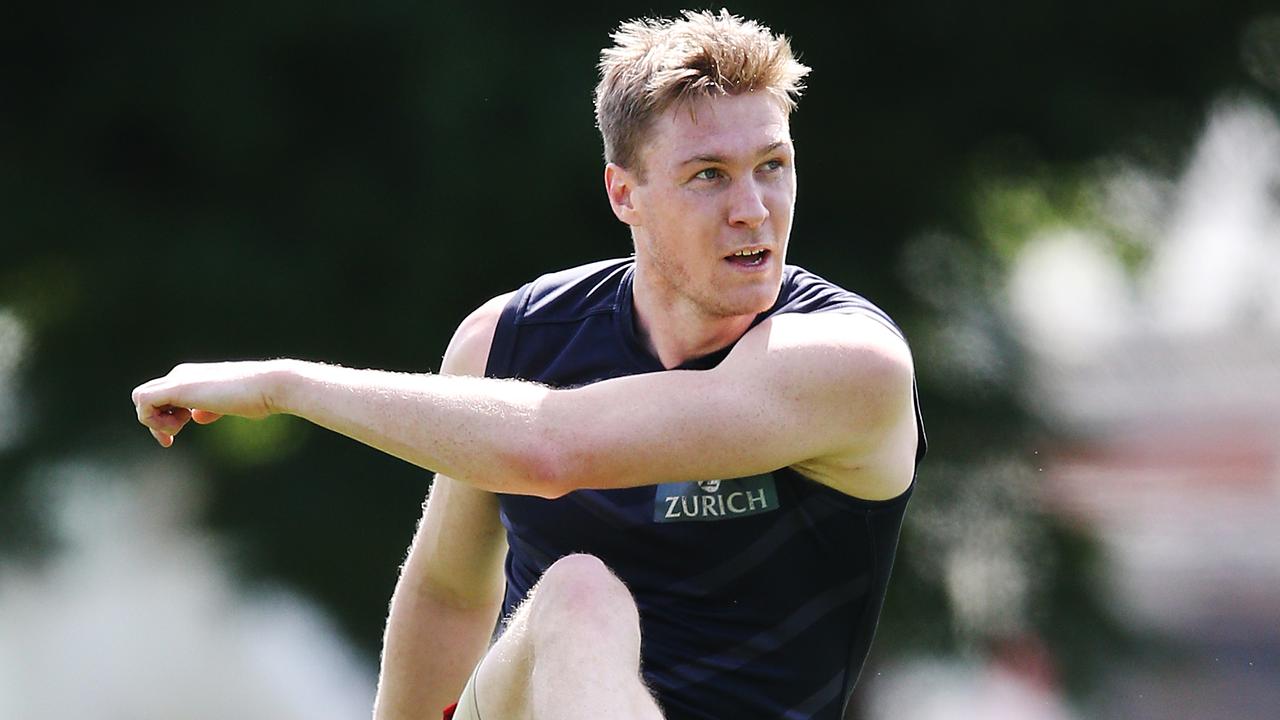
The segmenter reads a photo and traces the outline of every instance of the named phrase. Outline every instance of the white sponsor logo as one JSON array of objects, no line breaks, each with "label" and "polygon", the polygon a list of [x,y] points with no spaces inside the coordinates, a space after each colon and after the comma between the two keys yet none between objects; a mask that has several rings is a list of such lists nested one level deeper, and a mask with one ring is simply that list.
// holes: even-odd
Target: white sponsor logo
[{"label": "white sponsor logo", "polygon": [[765,490],[761,489],[734,492],[726,495],[675,495],[664,498],[666,504],[665,519],[699,519],[723,517],[751,513],[767,509],[768,503]]},{"label": "white sponsor logo", "polygon": [[775,510],[780,507],[775,483],[771,473],[741,478],[680,482],[661,484],[655,488],[653,520],[660,523],[694,521],[712,521],[737,518]]}]

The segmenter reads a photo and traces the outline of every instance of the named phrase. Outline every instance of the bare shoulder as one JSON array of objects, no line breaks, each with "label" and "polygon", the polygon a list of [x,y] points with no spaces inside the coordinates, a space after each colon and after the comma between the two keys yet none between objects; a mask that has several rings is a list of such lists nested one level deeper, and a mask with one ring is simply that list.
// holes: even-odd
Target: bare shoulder
[{"label": "bare shoulder", "polygon": [[865,313],[824,312],[806,314],[800,313],[784,314],[769,319],[778,343],[806,347],[826,347],[836,351],[852,351],[864,353],[898,364],[911,361],[904,339],[884,321]]},{"label": "bare shoulder", "polygon": [[762,377],[775,395],[794,399],[808,417],[794,425],[828,439],[820,453],[791,467],[808,477],[853,496],[869,500],[883,500],[895,497],[907,489],[914,475],[917,434],[914,397],[914,371],[910,349],[902,336],[883,321],[867,314],[826,313],[788,314],[771,318],[749,332],[739,344],[742,351],[738,371],[744,377]]},{"label": "bare shoulder", "polygon": [[846,382],[871,383],[864,391],[871,391],[887,382],[891,385],[911,381],[913,368],[910,350],[902,337],[882,321],[869,315],[829,312],[810,314],[787,314],[770,318],[749,332],[739,344],[743,349],[742,360],[766,363],[779,372],[812,382],[830,382],[835,389]]},{"label": "bare shoulder", "polygon": [[441,374],[480,376],[484,374],[493,338],[503,309],[515,292],[511,292],[490,299],[468,315],[457,328],[447,348],[441,368]]}]

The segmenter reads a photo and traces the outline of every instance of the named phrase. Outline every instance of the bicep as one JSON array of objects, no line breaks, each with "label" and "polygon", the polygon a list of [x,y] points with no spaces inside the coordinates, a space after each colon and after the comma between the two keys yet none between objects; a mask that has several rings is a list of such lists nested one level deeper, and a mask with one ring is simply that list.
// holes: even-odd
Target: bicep
[{"label": "bicep", "polygon": [[[498,499],[494,493],[475,488],[439,473],[433,483],[406,565],[405,576],[416,579],[422,591],[440,593],[449,601],[461,604],[489,602],[500,596],[503,581],[502,564],[506,551],[505,533],[499,519]],[[510,294],[491,299],[466,318],[455,333],[444,356],[440,374],[483,376],[498,318]]]}]

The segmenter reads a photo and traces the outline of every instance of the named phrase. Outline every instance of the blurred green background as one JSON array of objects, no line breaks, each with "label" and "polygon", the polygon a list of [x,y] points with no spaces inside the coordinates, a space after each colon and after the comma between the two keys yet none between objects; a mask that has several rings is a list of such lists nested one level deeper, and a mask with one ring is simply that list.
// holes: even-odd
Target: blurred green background
[{"label": "blurred green background", "polygon": [[[679,5],[364,2],[344,5],[269,1],[243,5],[38,5],[0,10],[0,717],[71,717],[81,701],[92,716],[170,716],[176,711],[123,698],[111,679],[161,676],[195,657],[252,665],[255,690],[277,698],[272,717],[323,717],[285,697],[343,685],[355,713],[369,700],[386,607],[430,474],[286,417],[190,430],[166,453],[134,422],[128,391],[182,361],[290,357],[409,371],[436,369],[454,326],[475,306],[546,271],[629,252],[629,237],[606,205],[591,100],[598,51],[620,19],[678,11]],[[1261,219],[1243,230],[1227,216],[1212,227],[1276,240],[1240,266],[1274,277],[1280,185],[1273,139],[1280,98],[1280,15],[1270,2],[1094,0],[967,4],[933,1],[892,4],[740,3],[730,8],[787,34],[813,72],[793,124],[801,189],[790,260],[869,297],[896,317],[913,342],[931,448],[911,510],[879,636],[853,712],[860,717],[997,717],[963,709],[980,691],[960,689],[940,715],[908,703],[888,676],[926,678],[939,667],[956,687],[975,688],[1000,671],[1055,717],[1196,717],[1199,711],[1170,699],[1210,654],[1248,662],[1206,707],[1261,718],[1280,670],[1280,640],[1247,629],[1276,613],[1264,591],[1240,620],[1254,642],[1223,655],[1212,624],[1153,621],[1116,586],[1115,513],[1153,502],[1147,494],[1106,501],[1103,517],[1091,489],[1149,462],[1118,463],[1115,438],[1151,419],[1076,408],[1070,384],[1124,354],[1138,379],[1151,375],[1127,338],[1155,338],[1156,359],[1211,331],[1165,333],[1144,281],[1196,190],[1193,170],[1219,120],[1244,117],[1248,128],[1223,177],[1260,179]],[[1225,458],[1274,507],[1276,407],[1244,392],[1239,404],[1244,449]],[[1104,257],[1131,317],[1122,326],[1072,269],[1077,259]],[[1028,249],[1052,233],[1085,238],[1086,255],[1039,256],[1066,286],[1059,295],[1026,268]],[[192,664],[186,680],[169,684],[176,699],[253,693]],[[1239,335],[1274,339],[1279,315],[1268,296],[1229,315]],[[279,636],[279,643],[218,656],[209,647],[241,631]],[[331,653],[347,680],[297,671],[292,657]],[[43,698],[40,677],[76,672],[96,680]],[[1097,314],[1067,322],[1037,312],[1064,298]],[[1280,548],[1274,537],[1238,539],[1257,553]],[[210,701],[202,712],[250,717],[250,711]],[[123,586],[155,601],[107,601]],[[248,624],[231,607],[269,607]],[[304,615],[316,633],[279,630]],[[1174,367],[1173,387],[1193,382]],[[182,603],[209,614],[182,616]]]}]

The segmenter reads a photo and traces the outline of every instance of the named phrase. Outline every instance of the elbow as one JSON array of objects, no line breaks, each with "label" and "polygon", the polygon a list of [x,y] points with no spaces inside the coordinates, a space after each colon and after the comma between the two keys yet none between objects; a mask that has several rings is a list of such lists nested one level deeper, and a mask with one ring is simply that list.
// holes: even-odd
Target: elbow
[{"label": "elbow", "polygon": [[573,491],[593,486],[590,480],[591,454],[560,432],[534,432],[534,440],[524,455],[523,474],[528,494],[550,500],[559,498]]},{"label": "elbow", "polygon": [[544,500],[555,500],[581,488],[588,487],[582,480],[582,474],[578,471],[572,453],[562,446],[547,443],[533,451],[527,460],[525,475],[526,481],[529,486],[529,495],[544,498]]},{"label": "elbow", "polygon": [[555,499],[569,492],[563,457],[565,453],[556,444],[557,440],[540,427],[541,423],[535,422],[526,427],[527,432],[519,433],[520,441],[510,449],[504,461],[506,479],[496,491],[549,499]]},{"label": "elbow", "polygon": [[566,468],[562,453],[544,446],[535,448],[525,454],[519,471],[522,494],[553,500],[562,496],[575,489]]},{"label": "elbow", "polygon": [[537,413],[533,414],[522,435],[520,458],[521,493],[546,499],[556,499],[576,490],[615,486],[620,469],[609,448],[613,445],[612,438],[600,431],[600,422],[584,422],[584,418],[595,415],[572,401],[576,394],[567,391],[545,395]]}]

